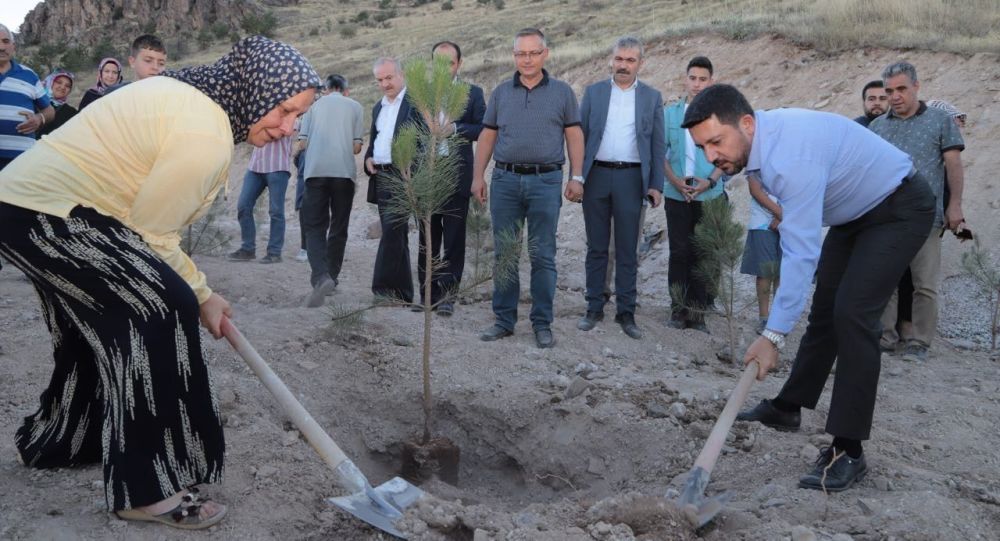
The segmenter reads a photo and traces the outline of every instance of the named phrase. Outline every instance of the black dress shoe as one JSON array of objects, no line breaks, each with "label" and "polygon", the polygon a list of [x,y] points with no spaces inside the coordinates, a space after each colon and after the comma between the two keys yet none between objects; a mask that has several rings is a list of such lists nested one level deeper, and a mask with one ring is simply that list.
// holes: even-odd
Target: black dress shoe
[{"label": "black dress shoe", "polygon": [[591,331],[596,325],[596,324],[604,319],[604,313],[596,311],[587,311],[586,315],[580,319],[577,325],[577,329],[584,331]]},{"label": "black dress shoe", "polygon": [[619,323],[624,333],[634,339],[641,339],[643,334],[635,322],[633,313],[623,313],[616,315],[615,322]]},{"label": "black dress shoe", "polygon": [[666,323],[668,327],[673,329],[682,330],[686,328],[687,324],[685,320],[682,315],[676,314],[672,314]]},{"label": "black dress shoe", "polygon": [[504,328],[496,324],[491,327],[482,333],[481,333],[479,337],[481,341],[494,341],[513,335],[513,331]]},{"label": "black dress shoe", "polygon": [[437,305],[436,311],[438,315],[448,317],[452,316],[454,313],[454,304],[449,301],[444,301]]},{"label": "black dress shoe", "polygon": [[737,415],[736,419],[744,421],[756,421],[780,431],[798,431],[801,421],[801,412],[786,412],[778,409],[772,404],[771,400],[763,399],[758,405],[750,409],[742,411]]},{"label": "black dress shoe", "polygon": [[863,453],[856,459],[850,458],[847,454],[840,451],[835,451],[841,455],[834,460],[835,450],[831,445],[821,450],[812,471],[799,479],[799,488],[822,490],[829,492],[840,492],[848,489],[856,482],[862,480],[867,471],[867,464]]},{"label": "black dress shoe", "polygon": [[555,343],[555,339],[551,330],[549,329],[538,329],[534,331],[535,333],[535,338],[537,347],[542,349],[554,347]]}]

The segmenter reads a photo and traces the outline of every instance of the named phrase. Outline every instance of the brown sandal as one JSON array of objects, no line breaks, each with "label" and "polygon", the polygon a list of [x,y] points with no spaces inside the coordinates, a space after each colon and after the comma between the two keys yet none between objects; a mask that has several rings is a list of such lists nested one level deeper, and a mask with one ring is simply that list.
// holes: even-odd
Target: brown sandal
[{"label": "brown sandal", "polygon": [[154,515],[145,512],[132,509],[115,511],[115,513],[120,519],[147,522],[155,522],[179,529],[194,530],[208,528],[220,522],[227,513],[227,507],[221,504],[216,504],[221,508],[215,514],[203,519],[200,515],[201,506],[211,499],[199,497],[198,488],[191,488],[188,493],[182,497],[181,502],[173,509],[162,514]]}]

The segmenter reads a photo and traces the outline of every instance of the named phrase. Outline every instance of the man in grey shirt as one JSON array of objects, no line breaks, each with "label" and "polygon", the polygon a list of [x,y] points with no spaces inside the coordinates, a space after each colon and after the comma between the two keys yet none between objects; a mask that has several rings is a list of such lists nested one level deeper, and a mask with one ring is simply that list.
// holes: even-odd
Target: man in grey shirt
[{"label": "man in grey shirt", "polygon": [[[963,227],[962,194],[964,177],[960,154],[964,147],[964,141],[958,128],[947,113],[940,109],[930,108],[918,99],[919,84],[915,67],[907,62],[898,62],[887,67],[882,74],[885,90],[890,102],[890,111],[870,123],[868,128],[911,156],[915,167],[928,182],[936,198],[936,206],[933,228],[925,243],[910,264],[914,288],[912,313],[913,321],[913,336],[904,347],[903,360],[922,361],[926,359],[928,350],[936,330],[938,313],[937,295],[940,279],[941,240],[940,231],[942,227],[956,231]],[[881,344],[884,348],[894,346],[899,339],[896,329],[897,299],[893,296],[882,317],[883,332]],[[942,203],[946,182],[951,196],[946,209]]]},{"label": "man in grey shirt", "polygon": [[315,103],[304,117],[298,137],[303,147],[309,147],[304,163],[305,189],[301,212],[306,241],[306,249],[311,270],[310,282],[314,289],[307,302],[308,307],[322,306],[325,296],[333,291],[337,285],[344,257],[350,216],[355,190],[356,167],[354,155],[361,152],[364,129],[362,105],[348,97],[349,89],[347,79],[335,73],[327,78],[325,95]]},{"label": "man in grey shirt", "polygon": [[[472,194],[485,204],[487,191],[483,175],[492,156],[496,161],[491,180],[492,197],[490,203],[496,260],[499,265],[505,249],[519,250],[522,227],[527,219],[531,275],[532,310],[530,316],[537,346],[541,348],[553,347],[555,341],[551,329],[557,273],[555,263],[556,235],[561,199],[565,143],[569,155],[571,176],[565,191],[566,198],[574,202],[582,202],[583,190],[582,167],[584,144],[577,101],[571,87],[564,82],[551,78],[543,68],[549,52],[542,31],[528,27],[515,35],[513,53],[517,71],[513,77],[497,86],[490,97],[476,151],[473,175]],[[494,281],[493,306],[496,323],[479,336],[482,341],[493,341],[513,334],[520,291],[519,279],[515,271],[510,279]]]}]

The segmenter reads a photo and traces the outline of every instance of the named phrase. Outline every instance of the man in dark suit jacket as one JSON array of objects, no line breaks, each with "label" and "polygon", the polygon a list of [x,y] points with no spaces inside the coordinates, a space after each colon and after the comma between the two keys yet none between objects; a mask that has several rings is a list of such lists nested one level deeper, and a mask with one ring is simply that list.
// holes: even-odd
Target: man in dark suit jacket
[{"label": "man in dark suit jacket", "polygon": [[581,120],[585,141],[583,207],[588,246],[586,258],[587,313],[578,323],[579,330],[590,331],[602,320],[605,301],[604,288],[612,221],[616,246],[615,291],[617,314],[615,319],[628,336],[637,339],[643,335],[634,320],[638,258],[637,244],[641,226],[640,219],[644,196],[656,207],[660,204],[665,177],[664,169],[665,139],[662,99],[660,92],[638,81],[637,76],[643,61],[643,43],[635,37],[623,37],[616,41],[611,60],[612,78],[587,86],[581,105]]},{"label": "man in dark suit jacket", "polygon": [[[461,139],[456,149],[460,157],[459,181],[455,192],[440,213],[432,216],[431,231],[431,250],[437,264],[434,274],[431,303],[437,305],[437,314],[450,317],[455,309],[453,299],[448,296],[450,291],[458,287],[461,282],[465,262],[466,228],[473,169],[473,142],[477,140],[482,129],[482,123],[486,108],[483,90],[478,86],[470,84],[468,100],[462,116],[453,122],[453,130]],[[443,41],[432,46],[432,55],[449,58],[452,76],[456,78],[462,62],[460,48],[455,42]],[[418,282],[423,285],[425,269],[425,258],[424,251],[427,245],[423,229],[420,229],[420,254],[418,258]]]},{"label": "man in dark suit jacket", "polygon": [[369,177],[367,201],[378,205],[382,233],[376,258],[371,289],[375,295],[389,297],[408,303],[413,302],[413,287],[408,240],[408,223],[400,220],[387,209],[392,197],[384,177],[399,176],[399,172],[392,163],[392,142],[403,126],[410,122],[423,123],[419,113],[406,99],[405,77],[398,60],[391,58],[379,58],[374,65],[373,71],[377,82],[383,93],[383,98],[373,106],[369,144],[365,156],[365,169]]}]

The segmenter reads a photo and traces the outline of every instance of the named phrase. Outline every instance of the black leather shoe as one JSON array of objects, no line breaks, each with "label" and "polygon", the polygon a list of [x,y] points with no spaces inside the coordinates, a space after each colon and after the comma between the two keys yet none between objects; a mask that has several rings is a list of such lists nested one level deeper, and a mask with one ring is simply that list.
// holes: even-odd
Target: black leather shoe
[{"label": "black leather shoe", "polygon": [[634,339],[641,339],[643,334],[635,322],[633,313],[623,313],[616,315],[615,322],[619,323],[624,333]]},{"label": "black leather shoe", "polygon": [[481,333],[479,337],[481,341],[494,341],[513,335],[513,331],[504,328],[498,325],[494,325],[482,333]]},{"label": "black leather shoe", "polygon": [[673,329],[682,330],[686,328],[686,322],[682,315],[676,314],[672,314],[666,323],[668,327]]},{"label": "black leather shoe", "polygon": [[554,347],[555,343],[555,339],[550,329],[537,329],[535,332],[535,338],[537,347],[542,349]]},{"label": "black leather shoe", "polygon": [[587,311],[586,315],[579,320],[577,326],[578,329],[584,331],[591,331],[596,325],[596,324],[604,319],[604,313],[596,311]]},{"label": "black leather shoe", "polygon": [[788,412],[782,411],[774,407],[771,400],[763,399],[758,405],[750,409],[739,412],[736,419],[743,421],[755,421],[780,431],[798,431],[801,421],[801,412]]},{"label": "black leather shoe", "polygon": [[862,480],[867,471],[866,459],[862,451],[860,458],[852,459],[845,452],[834,460],[835,450],[832,446],[822,448],[811,472],[800,478],[798,487],[802,488],[822,490],[829,492],[840,492],[848,489],[856,482]]},{"label": "black leather shoe", "polygon": [[454,304],[449,301],[444,301],[437,305],[436,311],[438,315],[446,317],[451,317],[454,313]]}]

